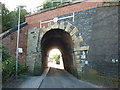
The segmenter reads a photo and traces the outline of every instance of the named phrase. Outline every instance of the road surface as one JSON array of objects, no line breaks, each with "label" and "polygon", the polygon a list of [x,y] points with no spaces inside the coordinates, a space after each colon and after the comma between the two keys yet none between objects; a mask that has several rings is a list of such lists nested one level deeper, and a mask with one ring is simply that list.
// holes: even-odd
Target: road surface
[{"label": "road surface", "polygon": [[97,87],[93,85],[79,80],[70,74],[68,73],[64,70],[59,69],[51,68],[48,74],[45,78],[40,86],[40,88],[95,88]]}]

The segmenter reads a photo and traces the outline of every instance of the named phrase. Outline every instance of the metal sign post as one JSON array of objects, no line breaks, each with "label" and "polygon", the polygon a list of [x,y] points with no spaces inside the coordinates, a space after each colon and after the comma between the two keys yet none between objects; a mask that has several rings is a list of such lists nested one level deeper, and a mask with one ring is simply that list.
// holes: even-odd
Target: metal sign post
[{"label": "metal sign post", "polygon": [[16,52],[16,79],[18,75],[18,62],[19,50],[19,44],[20,32],[20,8],[26,7],[22,5],[21,5],[19,6],[18,7],[19,11],[18,14],[19,12],[18,21],[18,28],[17,35],[17,39]]}]

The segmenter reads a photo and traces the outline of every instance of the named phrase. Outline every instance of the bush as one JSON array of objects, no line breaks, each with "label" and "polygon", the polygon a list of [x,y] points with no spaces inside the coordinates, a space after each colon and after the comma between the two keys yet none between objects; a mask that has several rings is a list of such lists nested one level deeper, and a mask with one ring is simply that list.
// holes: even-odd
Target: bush
[{"label": "bush", "polygon": [[18,75],[23,74],[26,70],[25,65],[21,63],[19,63],[18,66]]},{"label": "bush", "polygon": [[[3,82],[7,81],[11,78],[15,76],[16,71],[15,67],[16,69],[16,64],[14,58],[12,58],[10,54],[5,47],[1,47],[0,48],[2,48],[2,78]],[[25,70],[25,66],[23,64],[19,63],[18,66],[18,75],[22,74],[22,72],[23,74]]]},{"label": "bush", "polygon": [[12,59],[8,58],[8,59],[3,61],[2,64],[2,74],[3,78],[2,76],[3,80],[4,81],[5,81],[9,79],[10,77],[15,75],[15,63]]}]

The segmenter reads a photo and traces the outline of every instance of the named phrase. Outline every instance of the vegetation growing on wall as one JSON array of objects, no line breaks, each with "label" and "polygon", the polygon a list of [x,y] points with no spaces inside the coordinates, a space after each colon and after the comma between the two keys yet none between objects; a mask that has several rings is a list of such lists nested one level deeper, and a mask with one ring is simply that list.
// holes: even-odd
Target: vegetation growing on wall
[{"label": "vegetation growing on wall", "polygon": [[[11,78],[15,76],[15,70],[16,72],[15,67],[15,60],[14,59],[5,47],[3,46],[4,47],[0,47],[1,50],[2,48],[2,78],[3,82],[7,81]],[[18,66],[18,75],[19,75],[23,73],[24,73],[25,69],[25,66],[23,64],[19,63]]]}]

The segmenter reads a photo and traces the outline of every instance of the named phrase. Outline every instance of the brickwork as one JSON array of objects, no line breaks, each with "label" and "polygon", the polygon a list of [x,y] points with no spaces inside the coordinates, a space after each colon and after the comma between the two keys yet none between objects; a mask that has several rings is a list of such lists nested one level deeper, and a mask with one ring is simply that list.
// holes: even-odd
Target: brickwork
[{"label": "brickwork", "polygon": [[[17,32],[15,32],[11,34],[2,40],[3,46],[5,46],[8,50],[13,56],[13,58],[15,58],[16,52],[16,40],[17,36],[16,38]],[[23,63],[27,62],[26,61],[26,55],[27,41],[26,43],[27,37],[27,28],[25,27],[21,29],[20,34],[20,41],[19,48],[23,48],[23,53],[19,54],[19,61]]]},{"label": "brickwork", "polygon": [[29,26],[28,28],[30,28],[38,26],[39,28],[39,22],[41,21],[50,20],[48,19],[53,19],[54,17],[63,15],[75,12],[83,11],[89,9],[98,7],[96,6],[102,2],[83,2],[81,3],[79,2],[77,3],[66,6],[60,7],[55,9],[47,10],[49,11],[44,11],[40,13],[39,13],[29,16],[26,17],[26,22],[28,22]]}]

